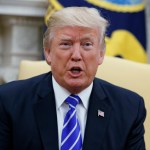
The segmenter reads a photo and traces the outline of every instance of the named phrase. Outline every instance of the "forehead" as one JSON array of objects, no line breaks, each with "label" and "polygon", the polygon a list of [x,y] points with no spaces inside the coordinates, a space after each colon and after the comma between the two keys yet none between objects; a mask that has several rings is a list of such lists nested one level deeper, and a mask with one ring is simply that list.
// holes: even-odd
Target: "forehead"
[{"label": "forehead", "polygon": [[81,39],[87,38],[85,39],[90,38],[88,39],[98,38],[99,33],[97,28],[91,28],[83,27],[79,27],[75,26],[75,27],[66,26],[66,27],[57,28],[57,30],[55,32],[55,37],[61,39],[68,39],[81,38],[79,39],[83,38]]}]

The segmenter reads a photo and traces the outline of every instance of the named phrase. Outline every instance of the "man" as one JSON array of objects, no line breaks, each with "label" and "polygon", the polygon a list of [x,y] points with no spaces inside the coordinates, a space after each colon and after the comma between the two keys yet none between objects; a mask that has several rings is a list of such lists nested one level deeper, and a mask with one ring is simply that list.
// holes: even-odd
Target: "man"
[{"label": "man", "polygon": [[94,78],[98,67],[103,62],[105,50],[105,45],[104,40],[106,28],[108,23],[104,18],[102,18],[96,9],[83,7],[71,7],[69,8],[65,8],[53,14],[49,20],[48,27],[44,39],[44,50],[46,61],[51,67],[51,72],[30,79],[19,81],[15,81],[4,85],[0,87],[0,150],[69,150],[76,150],[80,149],[85,150],[145,150],[144,137],[144,129],[143,124],[146,114],[144,103],[142,98],[137,94],[125,89],[118,87],[100,79]]}]

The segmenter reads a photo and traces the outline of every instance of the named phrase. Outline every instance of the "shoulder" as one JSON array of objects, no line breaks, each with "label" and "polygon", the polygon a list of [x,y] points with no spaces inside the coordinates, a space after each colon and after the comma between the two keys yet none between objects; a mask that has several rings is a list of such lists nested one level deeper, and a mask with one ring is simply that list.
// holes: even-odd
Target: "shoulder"
[{"label": "shoulder", "polygon": [[26,89],[31,89],[29,88],[37,85],[48,76],[49,76],[49,73],[45,73],[47,74],[44,74],[37,76],[27,79],[21,80],[17,80],[1,85],[0,86],[0,94],[4,93],[10,91],[8,92],[13,92],[17,91],[19,92],[24,90],[22,89],[28,90]]},{"label": "shoulder", "polygon": [[51,80],[51,73],[47,73],[35,77],[23,80],[14,81],[0,86],[0,114],[4,114],[0,116],[4,116],[7,114],[14,119],[14,117],[17,117],[17,115],[21,115],[26,116],[20,113],[24,112],[30,112],[31,116],[32,115],[32,111],[34,104],[35,104],[40,100],[42,96],[51,93],[51,89],[50,88],[52,87]]},{"label": "shoulder", "polygon": [[115,117],[119,116],[121,117],[120,119],[128,120],[132,120],[134,123],[134,121],[139,119],[144,120],[146,115],[146,111],[143,97],[142,97],[137,93],[133,91],[120,87],[103,80],[95,78],[94,82],[96,89],[97,93],[98,91],[97,87],[98,88],[100,88],[103,92],[105,96],[105,100],[104,101],[111,106],[112,109],[115,116]]},{"label": "shoulder", "polygon": [[125,110],[127,106],[130,110],[138,109],[140,105],[144,107],[144,101],[142,96],[135,92],[128,89],[123,88],[103,80],[96,78],[95,77],[94,84],[96,87],[97,88],[101,88],[105,95],[109,100],[109,102],[110,102],[112,106],[116,107],[125,108]]},{"label": "shoulder", "polygon": [[29,95],[33,95],[37,90],[38,89],[40,84],[46,80],[50,80],[51,78],[51,74],[49,73],[45,73],[47,74],[43,74],[38,76],[23,80],[18,80],[14,81],[1,85],[0,86],[0,99],[1,103],[3,101],[4,103],[4,101],[9,103],[11,98],[11,102],[16,101],[16,99],[23,99],[23,97],[28,97]]}]

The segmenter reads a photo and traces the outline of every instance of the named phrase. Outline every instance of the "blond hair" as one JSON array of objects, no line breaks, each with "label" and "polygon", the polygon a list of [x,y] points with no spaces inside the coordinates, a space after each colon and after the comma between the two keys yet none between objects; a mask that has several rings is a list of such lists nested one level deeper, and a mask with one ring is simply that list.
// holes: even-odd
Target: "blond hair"
[{"label": "blond hair", "polygon": [[108,25],[108,24],[107,20],[103,18],[98,10],[94,8],[82,7],[67,7],[55,12],[48,20],[47,29],[44,35],[43,44],[44,48],[48,47],[50,46],[50,42],[54,36],[55,29],[58,28],[66,26],[78,26],[83,27],[96,28],[99,30],[100,38],[100,45],[103,47],[105,47],[105,43],[104,41],[106,29]]}]

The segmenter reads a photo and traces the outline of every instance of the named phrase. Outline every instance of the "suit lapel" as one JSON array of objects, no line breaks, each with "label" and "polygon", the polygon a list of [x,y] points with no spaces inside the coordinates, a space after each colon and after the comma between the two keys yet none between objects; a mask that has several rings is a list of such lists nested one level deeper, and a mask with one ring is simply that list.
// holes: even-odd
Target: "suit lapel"
[{"label": "suit lapel", "polygon": [[45,80],[41,82],[39,86],[38,92],[39,100],[34,106],[34,110],[36,119],[40,133],[42,141],[44,146],[44,150],[48,150],[52,149],[57,150],[58,148],[58,131],[57,124],[56,107],[54,95],[54,92],[52,86],[52,82],[51,75],[50,75],[44,79]]},{"label": "suit lapel", "polygon": [[[103,90],[98,81],[96,81],[97,79],[94,80],[93,88],[90,99],[89,104],[88,114],[86,126],[83,145],[83,150],[89,150],[94,149],[92,150],[97,150],[101,149],[101,145],[103,142],[104,137],[107,126],[109,121],[109,115],[110,117],[111,108],[108,99],[105,94]],[[103,113],[104,111],[104,117],[102,116],[98,116],[98,110],[101,110]]]},{"label": "suit lapel", "polygon": [[[34,106],[34,110],[35,116],[43,144],[44,148],[44,150],[55,149],[53,150],[58,150],[58,133],[57,122],[56,107],[53,88],[52,85],[52,78],[50,74],[48,77],[47,77],[40,83],[37,94],[38,94],[38,101]],[[108,99],[105,94],[101,86],[100,87],[100,83],[94,80],[93,88],[90,99],[89,104],[88,114],[86,126],[85,131],[83,146],[83,150],[92,150],[90,149],[98,150],[100,149],[103,142],[104,137],[107,125],[108,125],[111,108]],[[100,116],[98,116],[98,110],[100,110],[104,112],[104,117]]]}]

